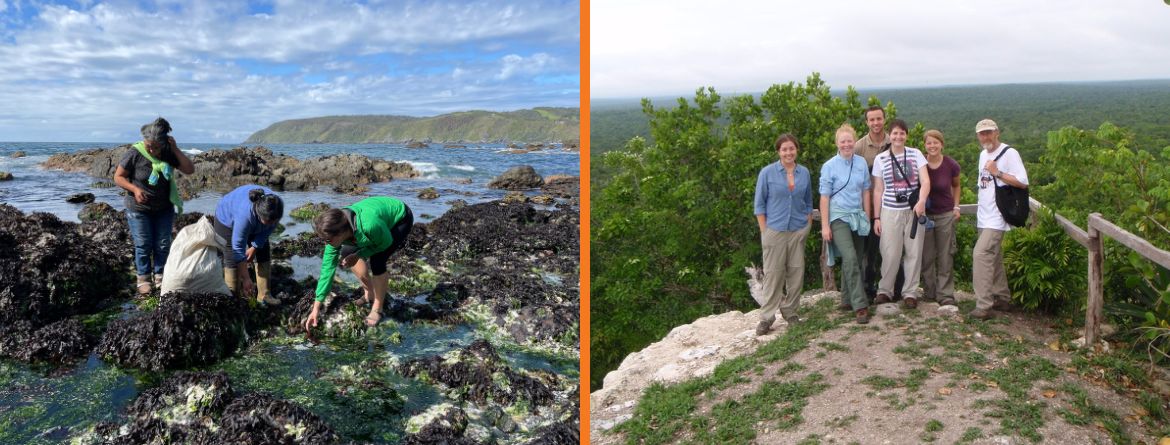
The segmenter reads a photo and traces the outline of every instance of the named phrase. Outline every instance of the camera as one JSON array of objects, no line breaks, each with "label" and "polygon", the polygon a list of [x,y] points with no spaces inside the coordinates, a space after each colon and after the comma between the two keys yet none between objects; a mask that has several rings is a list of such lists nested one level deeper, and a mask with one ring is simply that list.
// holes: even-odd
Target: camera
[{"label": "camera", "polygon": [[909,201],[909,193],[901,192],[897,192],[894,194],[895,200],[896,202],[900,203],[904,203]]}]

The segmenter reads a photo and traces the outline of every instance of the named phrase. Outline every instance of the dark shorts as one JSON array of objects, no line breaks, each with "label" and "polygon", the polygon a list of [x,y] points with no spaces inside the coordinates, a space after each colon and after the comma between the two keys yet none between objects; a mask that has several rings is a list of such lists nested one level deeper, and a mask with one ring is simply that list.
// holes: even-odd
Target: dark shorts
[{"label": "dark shorts", "polygon": [[[413,216],[410,209],[406,207],[406,212],[402,219],[389,230],[393,240],[392,244],[386,249],[371,256],[368,261],[370,269],[372,275],[381,275],[387,272],[387,261],[391,255],[405,247],[407,239],[413,226]],[[343,245],[339,254],[341,259],[358,251],[355,246]]]}]

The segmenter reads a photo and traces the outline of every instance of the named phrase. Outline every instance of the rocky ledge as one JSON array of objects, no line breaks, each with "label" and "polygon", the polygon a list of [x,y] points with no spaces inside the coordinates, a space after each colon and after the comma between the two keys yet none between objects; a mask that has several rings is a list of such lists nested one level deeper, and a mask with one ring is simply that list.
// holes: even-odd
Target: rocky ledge
[{"label": "rocky ledge", "polygon": [[[180,176],[180,187],[185,199],[196,196],[202,189],[226,192],[244,184],[261,184],[280,190],[311,190],[323,185],[342,192],[358,189],[364,184],[416,177],[420,175],[410,164],[370,158],[356,154],[339,154],[302,160],[287,155],[277,154],[262,146],[238,147],[228,150],[211,150],[190,157],[195,169],[194,174]],[[46,168],[85,173],[98,178],[112,178],[118,163],[131,146],[125,145],[109,149],[97,149],[54,155],[41,164]]]}]

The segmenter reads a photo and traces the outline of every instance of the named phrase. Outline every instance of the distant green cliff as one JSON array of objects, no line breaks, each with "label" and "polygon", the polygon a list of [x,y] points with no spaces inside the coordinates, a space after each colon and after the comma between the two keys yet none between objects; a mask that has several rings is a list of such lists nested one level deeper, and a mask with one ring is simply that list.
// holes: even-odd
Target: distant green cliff
[{"label": "distant green cliff", "polygon": [[386,116],[382,115],[336,116],[281,121],[253,134],[246,140],[245,144],[282,143],[397,143],[412,141],[447,142],[550,142],[577,141],[580,133],[579,108],[541,108],[505,112],[477,111],[459,112],[430,117]]}]

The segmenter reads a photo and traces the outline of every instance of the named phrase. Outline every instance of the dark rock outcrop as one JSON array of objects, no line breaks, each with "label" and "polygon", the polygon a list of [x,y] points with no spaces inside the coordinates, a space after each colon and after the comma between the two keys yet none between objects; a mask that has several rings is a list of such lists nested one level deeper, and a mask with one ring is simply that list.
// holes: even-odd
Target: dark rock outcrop
[{"label": "dark rock outcrop", "polygon": [[79,193],[68,196],[65,200],[66,202],[71,203],[84,204],[93,203],[96,197],[91,193]]},{"label": "dark rock outcrop", "polygon": [[267,444],[335,444],[341,442],[337,434],[317,416],[298,404],[260,393],[236,395],[227,376],[222,373],[194,372],[177,372],[158,387],[143,392],[127,408],[128,422],[123,425],[104,423],[97,425],[81,442],[112,444],[169,443],[254,445]]},{"label": "dark rock outcrop", "polygon": [[0,328],[0,355],[6,356],[25,362],[47,363],[55,365],[64,365],[88,354],[97,340],[86,332],[83,325],[75,318],[55,322],[34,330],[28,321],[23,320],[12,323]]},{"label": "dark rock outcrop", "polygon": [[418,196],[419,199],[428,200],[436,199],[440,197],[439,192],[433,187],[428,187],[419,191]]},{"label": "dark rock outcrop", "polygon": [[185,368],[213,363],[234,353],[244,343],[248,311],[247,303],[243,299],[221,294],[198,294],[172,293],[161,296],[158,307],[153,311],[128,319],[112,321],[98,346],[98,354],[121,367],[136,368],[156,371]]},{"label": "dark rock outcrop", "polygon": [[526,190],[540,187],[544,182],[542,177],[536,173],[535,169],[528,165],[521,165],[509,169],[489,182],[488,187],[494,189],[517,190]]},{"label": "dark rock outcrop", "polygon": [[92,313],[127,289],[131,277],[127,274],[111,272],[127,269],[125,249],[121,246],[95,241],[82,233],[78,224],[62,221],[52,214],[36,212],[26,216],[16,208],[0,203],[0,278],[0,326],[26,319],[34,329],[75,315]]},{"label": "dark rock outcrop", "polygon": [[543,192],[561,198],[567,198],[578,197],[580,193],[580,180],[578,176],[555,175],[551,175],[546,178],[544,184],[539,188]]},{"label": "dark rock outcrop", "polygon": [[11,159],[12,158],[21,158],[27,156],[26,152],[22,151],[16,151],[10,154]]},{"label": "dark rock outcrop", "polygon": [[477,441],[464,437],[469,420],[467,415],[461,408],[451,407],[421,428],[419,432],[406,436],[401,443],[405,445],[480,445]]},{"label": "dark rock outcrop", "polygon": [[[227,192],[243,184],[263,184],[278,190],[311,190],[323,185],[352,191],[365,184],[420,176],[410,164],[387,161],[350,153],[302,160],[287,155],[277,154],[262,146],[240,147],[228,150],[211,150],[191,157],[195,170],[194,174],[180,176],[180,190],[186,200],[206,189]],[[131,146],[125,145],[110,149],[98,149],[53,155],[41,165],[47,168],[86,173],[97,178],[111,178],[118,163]]]},{"label": "dark rock outcrop", "polygon": [[10,173],[8,172],[0,171],[0,181],[6,181],[13,180],[14,176]]},{"label": "dark rock outcrop", "polygon": [[555,400],[554,389],[560,379],[556,375],[542,371],[532,371],[539,376],[535,378],[527,372],[516,371],[504,362],[490,343],[481,339],[455,353],[455,358],[435,356],[412,360],[402,365],[400,371],[408,377],[417,377],[425,373],[426,377],[449,388],[456,389],[462,399],[483,405],[491,401],[509,405],[522,401],[528,402],[529,409],[534,413],[539,406],[548,406]]}]

